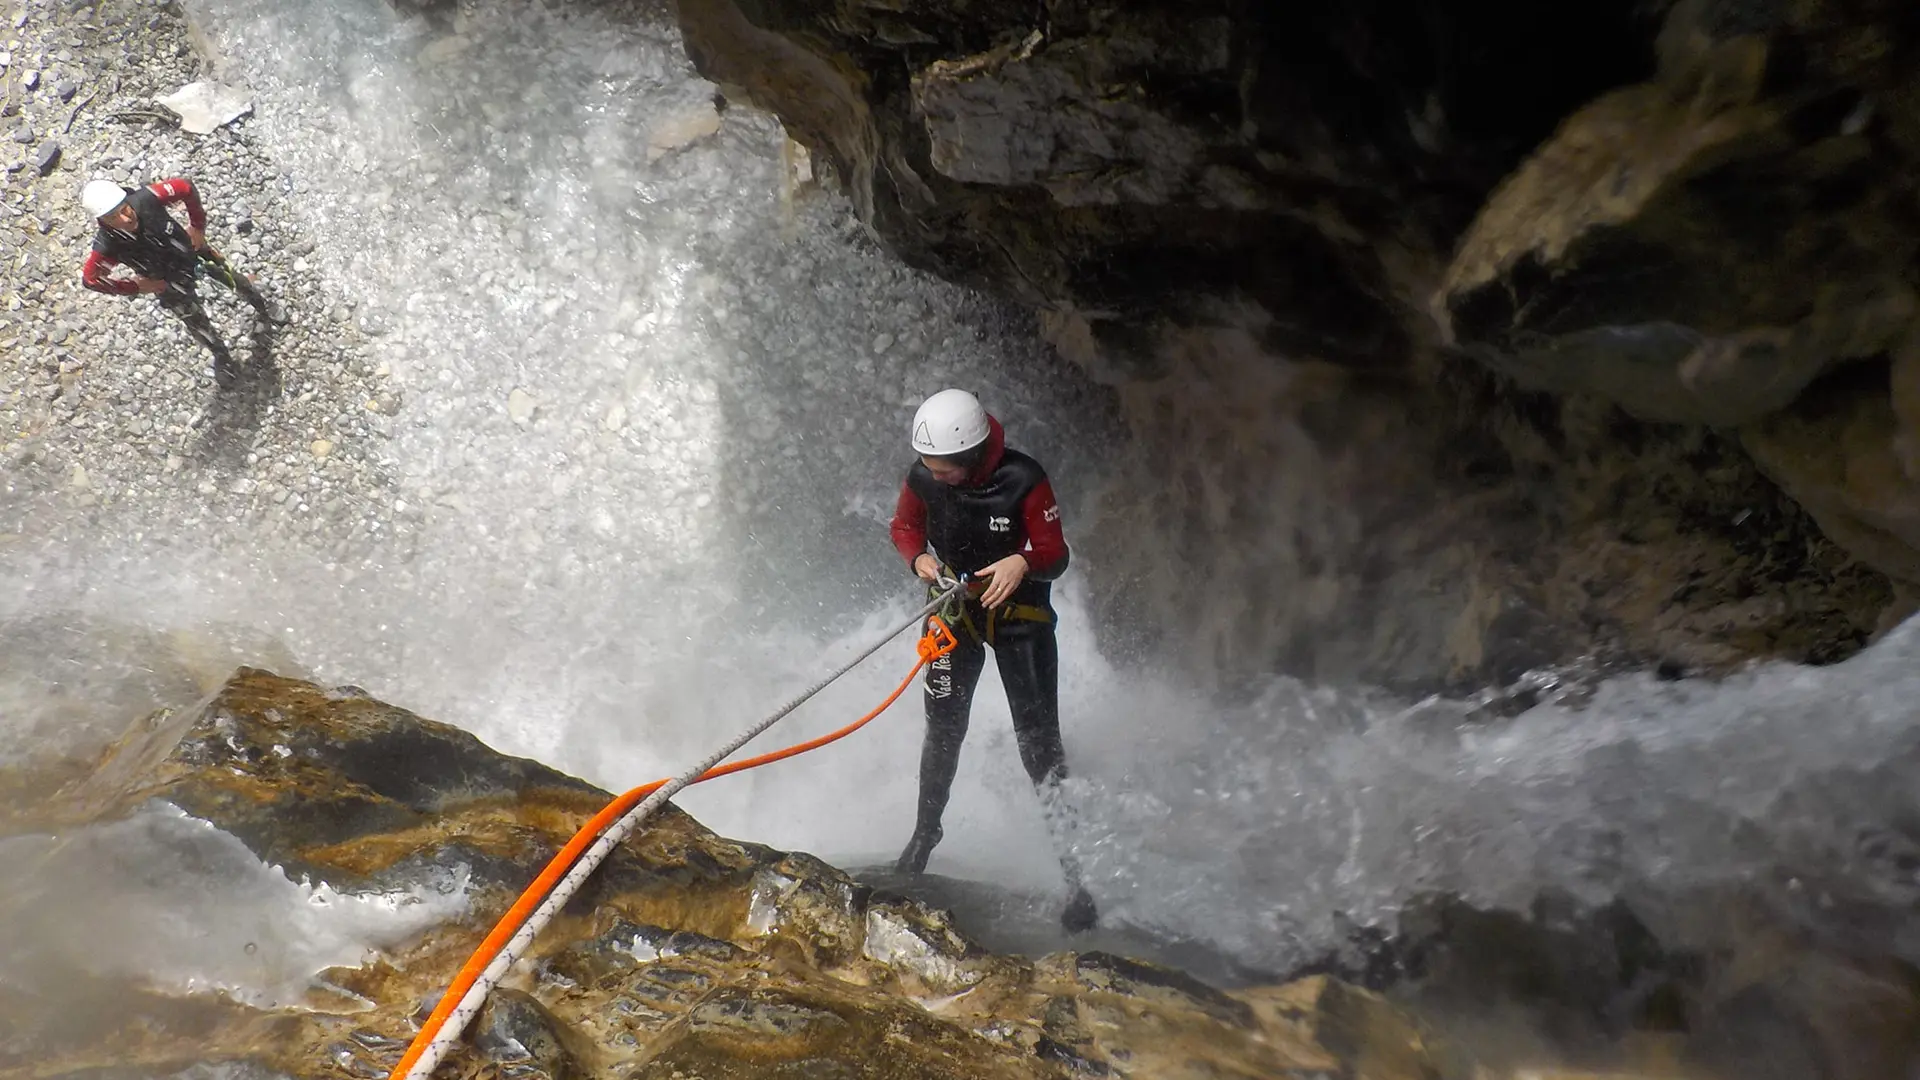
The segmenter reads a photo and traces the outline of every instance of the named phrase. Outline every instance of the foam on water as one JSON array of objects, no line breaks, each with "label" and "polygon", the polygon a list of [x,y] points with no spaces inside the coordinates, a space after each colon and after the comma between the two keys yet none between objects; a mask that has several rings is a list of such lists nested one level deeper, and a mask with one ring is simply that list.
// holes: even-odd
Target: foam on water
[{"label": "foam on water", "polygon": [[314,976],[329,967],[361,965],[372,953],[465,912],[465,882],[459,874],[400,893],[349,894],[290,880],[280,868],[264,865],[235,837],[166,805],[154,805],[123,820],[55,836],[31,834],[0,839],[0,863],[9,868],[0,896],[0,979],[42,994],[72,971],[95,977],[124,977],[179,991],[225,991],[238,1000],[264,1007],[301,1004]]}]

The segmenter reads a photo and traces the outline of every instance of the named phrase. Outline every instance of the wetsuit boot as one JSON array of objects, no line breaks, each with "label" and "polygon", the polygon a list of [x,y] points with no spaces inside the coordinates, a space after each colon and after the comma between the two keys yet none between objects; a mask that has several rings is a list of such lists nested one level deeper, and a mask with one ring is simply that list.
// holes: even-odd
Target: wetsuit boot
[{"label": "wetsuit boot", "polygon": [[240,382],[240,368],[230,352],[223,347],[213,353],[213,376],[217,388],[224,390],[231,389]]},{"label": "wetsuit boot", "polygon": [[1071,934],[1082,933],[1095,927],[1098,919],[1097,907],[1092,897],[1083,885],[1075,885],[1061,916],[1061,923],[1064,930]]},{"label": "wetsuit boot", "polygon": [[1077,823],[1070,809],[1065,806],[1061,792],[1056,785],[1042,796],[1048,804],[1048,819],[1057,847],[1059,860],[1068,890],[1068,897],[1060,916],[1062,928],[1070,934],[1082,933],[1095,927],[1098,920],[1097,905],[1085,885],[1081,866],[1071,847],[1071,836],[1077,829]]},{"label": "wetsuit boot", "polygon": [[937,824],[917,828],[896,863],[896,873],[918,875],[924,871],[932,851],[943,837],[943,829]]},{"label": "wetsuit boot", "polygon": [[254,310],[257,324],[266,327],[272,327],[286,323],[286,312],[265,298],[249,280],[236,274],[237,292]]},{"label": "wetsuit boot", "polygon": [[1063,929],[1076,934],[1092,928],[1098,920],[1097,906],[1084,884],[1072,847],[1077,822],[1060,789],[1067,770],[1057,708],[1057,641],[1051,620],[1014,620],[998,622],[994,643],[995,661],[1007,691],[1020,756],[1038,795],[1070,892],[1061,916]]}]

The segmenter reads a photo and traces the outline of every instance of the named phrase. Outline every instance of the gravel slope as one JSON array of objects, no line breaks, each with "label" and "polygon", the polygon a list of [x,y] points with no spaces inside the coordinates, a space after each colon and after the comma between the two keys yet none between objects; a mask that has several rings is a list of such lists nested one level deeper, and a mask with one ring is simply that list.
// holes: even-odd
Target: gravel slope
[{"label": "gravel slope", "polygon": [[[60,534],[52,518],[82,515],[78,524],[167,519],[181,525],[258,523],[263,529],[222,530],[252,537],[339,534],[338,556],[354,549],[348,541],[391,527],[393,516],[378,449],[395,410],[387,381],[370,358],[352,310],[311,273],[305,259],[315,248],[288,210],[290,179],[255,145],[244,119],[207,137],[187,134],[152,100],[200,76],[202,63],[176,7],[130,2],[80,8],[34,2],[9,16],[4,49],[7,94],[0,153],[7,170],[0,231],[0,425],[5,441],[0,488],[0,532],[16,543]],[[201,292],[245,371],[238,386],[216,390],[209,355],[151,297],[111,297],[84,290],[77,275],[94,229],[77,204],[80,184],[96,175],[131,185],[174,175],[193,178],[209,211],[209,238],[284,306],[290,321],[267,338],[253,337],[247,307],[211,282]]]}]

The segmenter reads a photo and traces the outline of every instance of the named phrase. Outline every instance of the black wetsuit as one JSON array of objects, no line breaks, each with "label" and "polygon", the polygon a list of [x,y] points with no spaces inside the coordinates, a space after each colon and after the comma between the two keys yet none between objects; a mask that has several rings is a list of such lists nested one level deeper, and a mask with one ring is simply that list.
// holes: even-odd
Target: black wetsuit
[{"label": "black wetsuit", "polygon": [[141,276],[161,279],[190,290],[194,284],[197,256],[186,227],[168,213],[163,199],[148,187],[143,186],[129,191],[127,202],[137,216],[137,231],[130,234],[101,226],[93,243],[93,250],[111,263],[125,264]]},{"label": "black wetsuit", "polygon": [[972,574],[1014,553],[1026,556],[1030,569],[1007,602],[991,612],[981,607],[974,589],[954,630],[960,645],[928,668],[925,679],[926,734],[922,752],[915,840],[902,867],[918,872],[937,840],[969,721],[974,693],[990,647],[1006,690],[1023,765],[1044,799],[1067,773],[1058,712],[1058,653],[1050,584],[1066,570],[1070,556],[1060,531],[1058,506],[1043,468],[1030,456],[1005,448],[999,424],[993,422],[986,458],[964,484],[945,485],[917,461],[908,472],[892,527],[896,546],[909,563],[927,548],[955,574]]}]

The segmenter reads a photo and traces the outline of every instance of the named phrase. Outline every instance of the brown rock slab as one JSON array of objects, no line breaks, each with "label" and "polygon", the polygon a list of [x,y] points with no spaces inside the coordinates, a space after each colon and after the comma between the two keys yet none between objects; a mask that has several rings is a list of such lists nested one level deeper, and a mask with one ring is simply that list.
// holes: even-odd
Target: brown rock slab
[{"label": "brown rock slab", "polygon": [[[1300,1017],[1317,1015],[1316,997],[1280,1018],[1259,994],[1221,992],[1178,972],[1107,954],[1059,954],[1038,963],[986,953],[942,912],[865,887],[818,859],[722,839],[671,807],[626,841],[496,993],[445,1066],[448,1075],[496,1075],[557,1080],[812,1077],[1007,1080],[1069,1076],[1269,1077],[1300,1064],[1336,1069],[1364,1057],[1377,1080],[1436,1077],[1394,1028],[1395,1048],[1321,1045]],[[496,753],[468,734],[365,696],[243,667],[199,707],[159,713],[132,726],[89,776],[63,790],[59,802],[70,827],[117,817],[160,799],[235,835],[259,856],[338,890],[405,888],[457,864],[471,872],[472,916],[432,929],[361,966],[318,973],[302,1009],[247,1008],[210,995],[169,996],[112,984],[83,984],[114,1007],[93,1007],[70,1038],[57,1033],[65,1003],[0,995],[0,1031],[32,1049],[34,1076],[90,1075],[96,1046],[113,1045],[114,1067],[162,1077],[207,1070],[248,1078],[384,1077],[399,1059],[420,1020],[508,898],[609,795],[533,762]],[[1364,994],[1324,1028],[1365,1043],[1373,1030],[1343,1017],[1393,1010]]]}]

